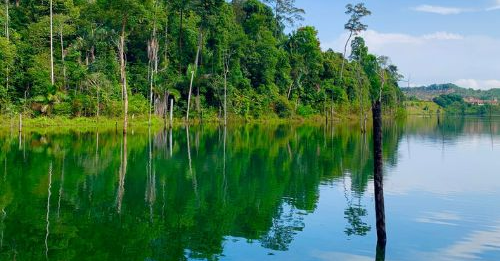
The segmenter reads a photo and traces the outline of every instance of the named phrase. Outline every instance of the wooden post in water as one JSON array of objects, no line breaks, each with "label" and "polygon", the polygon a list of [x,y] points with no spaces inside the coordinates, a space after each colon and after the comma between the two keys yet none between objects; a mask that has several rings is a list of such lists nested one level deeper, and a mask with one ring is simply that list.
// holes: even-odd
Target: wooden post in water
[{"label": "wooden post in water", "polygon": [[174,127],[173,126],[173,107],[174,101],[172,98],[170,101],[170,128]]},{"label": "wooden post in water", "polygon": [[376,254],[375,261],[385,261],[385,256],[386,248],[385,244],[383,245],[381,245],[377,243],[376,250]]},{"label": "wooden post in water", "polygon": [[381,99],[377,99],[372,105],[373,121],[373,133],[374,155],[374,179],[375,201],[376,220],[377,236],[377,244],[381,247],[385,247],[387,239],[386,235],[385,216],[384,196],[383,189],[383,176],[382,141],[382,126],[381,103]]}]

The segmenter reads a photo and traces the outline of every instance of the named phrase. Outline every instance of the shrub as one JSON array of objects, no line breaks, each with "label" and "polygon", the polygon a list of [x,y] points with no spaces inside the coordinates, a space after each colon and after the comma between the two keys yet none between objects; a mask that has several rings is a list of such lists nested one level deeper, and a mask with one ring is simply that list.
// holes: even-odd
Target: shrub
[{"label": "shrub", "polygon": [[134,94],[129,97],[129,108],[128,113],[131,114],[137,114],[139,115],[144,114],[148,114],[149,112],[149,102],[143,95],[139,94]]},{"label": "shrub", "polygon": [[276,101],[274,105],[274,110],[277,115],[281,118],[286,118],[291,116],[292,112],[292,107],[288,100],[284,97],[279,97]]},{"label": "shrub", "polygon": [[54,104],[53,111],[54,114],[64,116],[70,116],[72,113],[72,106],[70,103],[66,102],[62,102]]},{"label": "shrub", "polygon": [[297,110],[297,114],[301,116],[306,117],[310,116],[316,113],[316,111],[309,105],[300,105]]}]

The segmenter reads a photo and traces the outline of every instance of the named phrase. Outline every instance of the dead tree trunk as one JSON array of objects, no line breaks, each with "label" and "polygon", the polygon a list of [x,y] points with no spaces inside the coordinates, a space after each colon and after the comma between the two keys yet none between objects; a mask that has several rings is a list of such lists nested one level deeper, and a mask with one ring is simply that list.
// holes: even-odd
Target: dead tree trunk
[{"label": "dead tree trunk", "polygon": [[153,26],[152,38],[149,44],[148,49],[148,54],[150,62],[151,69],[150,80],[150,99],[149,120],[149,124],[151,127],[153,100],[153,87],[155,79],[155,74],[157,73],[158,69],[158,48],[159,48],[157,39],[156,38],[156,0],[155,3],[155,10]]},{"label": "dead tree trunk", "polygon": [[125,16],[122,21],[122,27],[121,31],[119,47],[120,69],[120,75],[122,86],[122,93],[124,109],[124,118],[123,133],[125,134],[127,133],[128,121],[128,96],[127,87],[126,72],[125,49],[125,32],[127,20],[127,17]]},{"label": "dead tree trunk", "polygon": [[195,73],[196,73],[198,65],[199,56],[201,47],[202,33],[201,29],[200,28],[198,43],[197,51],[195,59],[195,65],[194,69],[191,70],[191,77],[189,89],[188,98],[187,110],[186,117],[186,123],[190,123],[189,122],[190,102],[192,93],[192,87]]},{"label": "dead tree trunk", "polygon": [[377,241],[380,246],[385,246],[386,242],[385,210],[384,203],[383,180],[383,171],[382,138],[382,120],[381,99],[379,98],[372,104],[373,122],[373,133],[374,155],[374,179],[375,201],[376,222],[377,234]]},{"label": "dead tree trunk", "polygon": [[53,45],[53,2],[54,1],[50,0],[50,41],[50,53],[51,71],[51,83],[53,86],[55,82],[54,77],[54,64]]},{"label": "dead tree trunk", "polygon": [[174,99],[171,99],[170,102],[170,128],[174,127],[173,126],[173,109]]}]

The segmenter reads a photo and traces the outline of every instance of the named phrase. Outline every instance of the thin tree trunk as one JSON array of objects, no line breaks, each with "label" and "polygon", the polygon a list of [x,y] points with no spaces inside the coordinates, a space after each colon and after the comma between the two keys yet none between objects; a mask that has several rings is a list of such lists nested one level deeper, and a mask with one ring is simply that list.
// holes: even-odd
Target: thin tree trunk
[{"label": "thin tree trunk", "polygon": [[158,67],[158,50],[158,42],[156,38],[156,7],[157,3],[155,0],[155,9],[153,27],[152,38],[150,44],[150,63],[151,67],[150,84],[150,98],[149,119],[149,125],[151,126],[152,121],[153,93],[153,86],[155,78],[155,73],[157,73]]},{"label": "thin tree trunk", "polygon": [[226,57],[224,57],[224,126],[227,126],[227,75],[229,72],[229,54],[226,54]]},{"label": "thin tree trunk", "polygon": [[167,122],[168,105],[168,102],[167,91],[164,91],[163,102],[163,113],[162,111],[164,122],[164,127],[166,130]]},{"label": "thin tree trunk", "polygon": [[385,246],[387,238],[386,237],[385,214],[384,200],[383,183],[383,171],[382,138],[382,120],[381,99],[379,98],[374,102],[372,106],[373,120],[373,132],[374,154],[374,179],[375,201],[376,222],[377,234],[377,241],[380,246]]},{"label": "thin tree trunk", "polygon": [[170,102],[170,128],[174,127],[173,126],[173,111],[174,99],[171,99]]},{"label": "thin tree trunk", "polygon": [[195,73],[197,71],[199,56],[201,46],[201,42],[202,32],[200,28],[198,43],[197,51],[195,59],[195,66],[193,70],[191,72],[191,77],[189,89],[188,98],[187,110],[186,117],[186,123],[189,123],[190,102],[191,98],[192,91],[192,87]]},{"label": "thin tree trunk", "polygon": [[347,40],[344,47],[343,57],[342,62],[340,76],[341,84],[343,84],[343,73],[345,65],[345,62],[346,58],[345,58],[347,50],[347,46],[353,34],[353,32],[351,31]]},{"label": "thin tree trunk", "polygon": [[228,72],[224,73],[224,126],[227,126],[227,73]]},{"label": "thin tree trunk", "polygon": [[119,47],[120,63],[120,73],[122,86],[122,90],[124,109],[124,118],[123,133],[125,134],[127,133],[128,121],[128,96],[127,87],[126,72],[125,49],[125,30],[127,21],[127,17],[125,16],[122,21],[122,27],[121,31]]},{"label": "thin tree trunk", "polygon": [[54,64],[53,45],[53,0],[50,0],[50,53],[51,71],[51,83],[53,86],[55,82],[54,75]]}]

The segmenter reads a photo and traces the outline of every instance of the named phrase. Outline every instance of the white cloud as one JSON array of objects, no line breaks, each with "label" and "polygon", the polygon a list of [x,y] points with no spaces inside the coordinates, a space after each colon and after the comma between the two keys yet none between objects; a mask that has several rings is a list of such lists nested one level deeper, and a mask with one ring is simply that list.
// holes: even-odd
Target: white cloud
[{"label": "white cloud", "polygon": [[423,38],[426,40],[460,40],[464,38],[462,35],[452,33],[444,32],[436,32],[436,33],[425,35],[421,38]]},{"label": "white cloud", "polygon": [[500,88],[500,80],[486,80],[466,79],[460,79],[454,82],[454,84],[455,84],[462,87],[476,89],[485,89]]},{"label": "white cloud", "polygon": [[[437,32],[420,35],[416,35],[400,33],[384,33],[373,30],[368,30],[362,34],[371,53],[389,56],[394,64],[398,66],[403,75],[412,75],[412,82],[426,85],[436,83],[455,83],[462,86],[478,89],[500,88],[500,64],[498,60],[500,56],[500,39],[488,36],[462,35],[449,32]],[[346,32],[336,39],[323,45],[324,48],[331,48],[339,52],[343,52],[343,47],[348,36]]]},{"label": "white cloud", "polygon": [[499,10],[500,10],[500,0],[495,0],[495,2],[493,6],[489,8],[487,8],[488,11]]},{"label": "white cloud", "polygon": [[469,9],[467,9],[455,7],[433,6],[434,5],[421,5],[416,7],[413,9],[420,12],[435,13],[433,14],[447,15],[460,14],[462,13],[472,11]]}]

